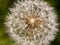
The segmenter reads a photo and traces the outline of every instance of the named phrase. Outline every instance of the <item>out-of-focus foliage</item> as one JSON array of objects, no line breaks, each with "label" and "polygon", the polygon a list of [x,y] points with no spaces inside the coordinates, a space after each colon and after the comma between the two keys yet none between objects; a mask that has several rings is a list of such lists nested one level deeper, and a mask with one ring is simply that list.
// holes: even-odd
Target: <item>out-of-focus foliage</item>
[{"label": "out-of-focus foliage", "polygon": [[0,45],[13,45],[14,43],[15,42],[11,40],[11,37],[10,39],[7,33],[6,34],[6,29],[4,25],[5,19],[6,14],[7,16],[8,8],[12,2],[12,0],[0,0]]},{"label": "out-of-focus foliage", "polygon": [[[15,44],[13,40],[10,38],[6,32],[6,29],[4,25],[5,19],[6,16],[8,12],[8,8],[11,6],[14,7],[12,5],[15,0],[0,0],[0,45],[18,45],[16,44]],[[48,1],[55,9],[58,17],[58,21],[56,22],[60,23],[60,4],[60,0],[45,0]],[[51,45],[60,45],[60,31],[59,32],[55,40],[51,42]],[[58,29],[59,27],[59,31],[60,29],[60,25],[59,23]]]}]

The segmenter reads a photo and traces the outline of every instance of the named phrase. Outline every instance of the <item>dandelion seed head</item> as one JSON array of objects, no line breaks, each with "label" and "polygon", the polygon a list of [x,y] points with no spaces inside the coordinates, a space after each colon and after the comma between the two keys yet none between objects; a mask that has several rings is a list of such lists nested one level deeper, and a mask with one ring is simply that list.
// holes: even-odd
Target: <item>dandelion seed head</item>
[{"label": "dandelion seed head", "polygon": [[7,31],[11,38],[12,38],[18,43],[20,44],[18,45],[22,44],[20,45],[49,45],[51,40],[52,41],[55,39],[56,33],[58,30],[56,27],[57,25],[57,21],[56,23],[57,17],[55,13],[54,8],[52,7],[46,2],[42,0],[17,0],[17,3],[15,3],[15,7],[11,8],[9,8],[9,9],[11,13],[9,13],[9,15],[7,17],[7,22],[5,23],[8,28],[8,30]]}]

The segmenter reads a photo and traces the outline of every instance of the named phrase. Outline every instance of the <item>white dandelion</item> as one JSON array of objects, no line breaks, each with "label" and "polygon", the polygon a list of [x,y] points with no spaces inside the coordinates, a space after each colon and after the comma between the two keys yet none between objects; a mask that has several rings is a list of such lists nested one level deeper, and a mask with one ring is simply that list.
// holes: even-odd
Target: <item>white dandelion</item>
[{"label": "white dandelion", "polygon": [[51,5],[46,2],[42,0],[17,0],[17,3],[15,3],[15,7],[11,8],[10,9],[11,14],[10,12],[9,15],[7,17],[7,22],[5,22],[5,23],[8,28],[8,33],[12,39],[13,38],[19,45],[49,45],[51,40],[52,41],[55,39],[56,33],[58,30],[56,27],[57,25],[57,21],[56,23],[57,17],[53,8],[54,7],[49,6]]}]

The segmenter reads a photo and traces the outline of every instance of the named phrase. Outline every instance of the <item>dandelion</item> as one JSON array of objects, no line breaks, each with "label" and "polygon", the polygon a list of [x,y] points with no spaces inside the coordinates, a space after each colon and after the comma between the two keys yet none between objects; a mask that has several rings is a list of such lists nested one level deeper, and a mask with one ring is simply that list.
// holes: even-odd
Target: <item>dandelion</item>
[{"label": "dandelion", "polygon": [[9,8],[11,13],[9,13],[9,15],[7,17],[7,22],[5,22],[5,23],[8,28],[8,30],[7,31],[11,38],[12,38],[20,45],[49,45],[51,40],[52,41],[55,39],[56,33],[58,30],[56,27],[57,25],[57,21],[56,23],[57,17],[53,8],[54,7],[49,6],[51,5],[46,2],[42,0],[17,0],[17,3],[15,3],[15,7],[11,8]]}]

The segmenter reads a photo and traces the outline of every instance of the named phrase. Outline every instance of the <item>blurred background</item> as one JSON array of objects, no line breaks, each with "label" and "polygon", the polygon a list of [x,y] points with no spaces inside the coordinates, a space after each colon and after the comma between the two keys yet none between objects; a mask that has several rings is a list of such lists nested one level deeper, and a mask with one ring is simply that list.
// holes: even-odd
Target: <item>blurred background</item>
[{"label": "blurred background", "polygon": [[[8,8],[11,7],[13,7],[13,2],[17,1],[15,0],[0,0],[0,45],[18,45],[16,44],[15,43],[9,36],[6,32],[6,27],[4,26],[5,18],[6,17],[8,12],[9,12]],[[59,33],[58,31],[57,36],[54,41],[52,41],[50,45],[60,45],[60,0],[46,0],[44,1],[48,1],[51,5],[52,6],[55,8],[58,18],[57,22],[59,23],[58,30],[59,28]]]}]

